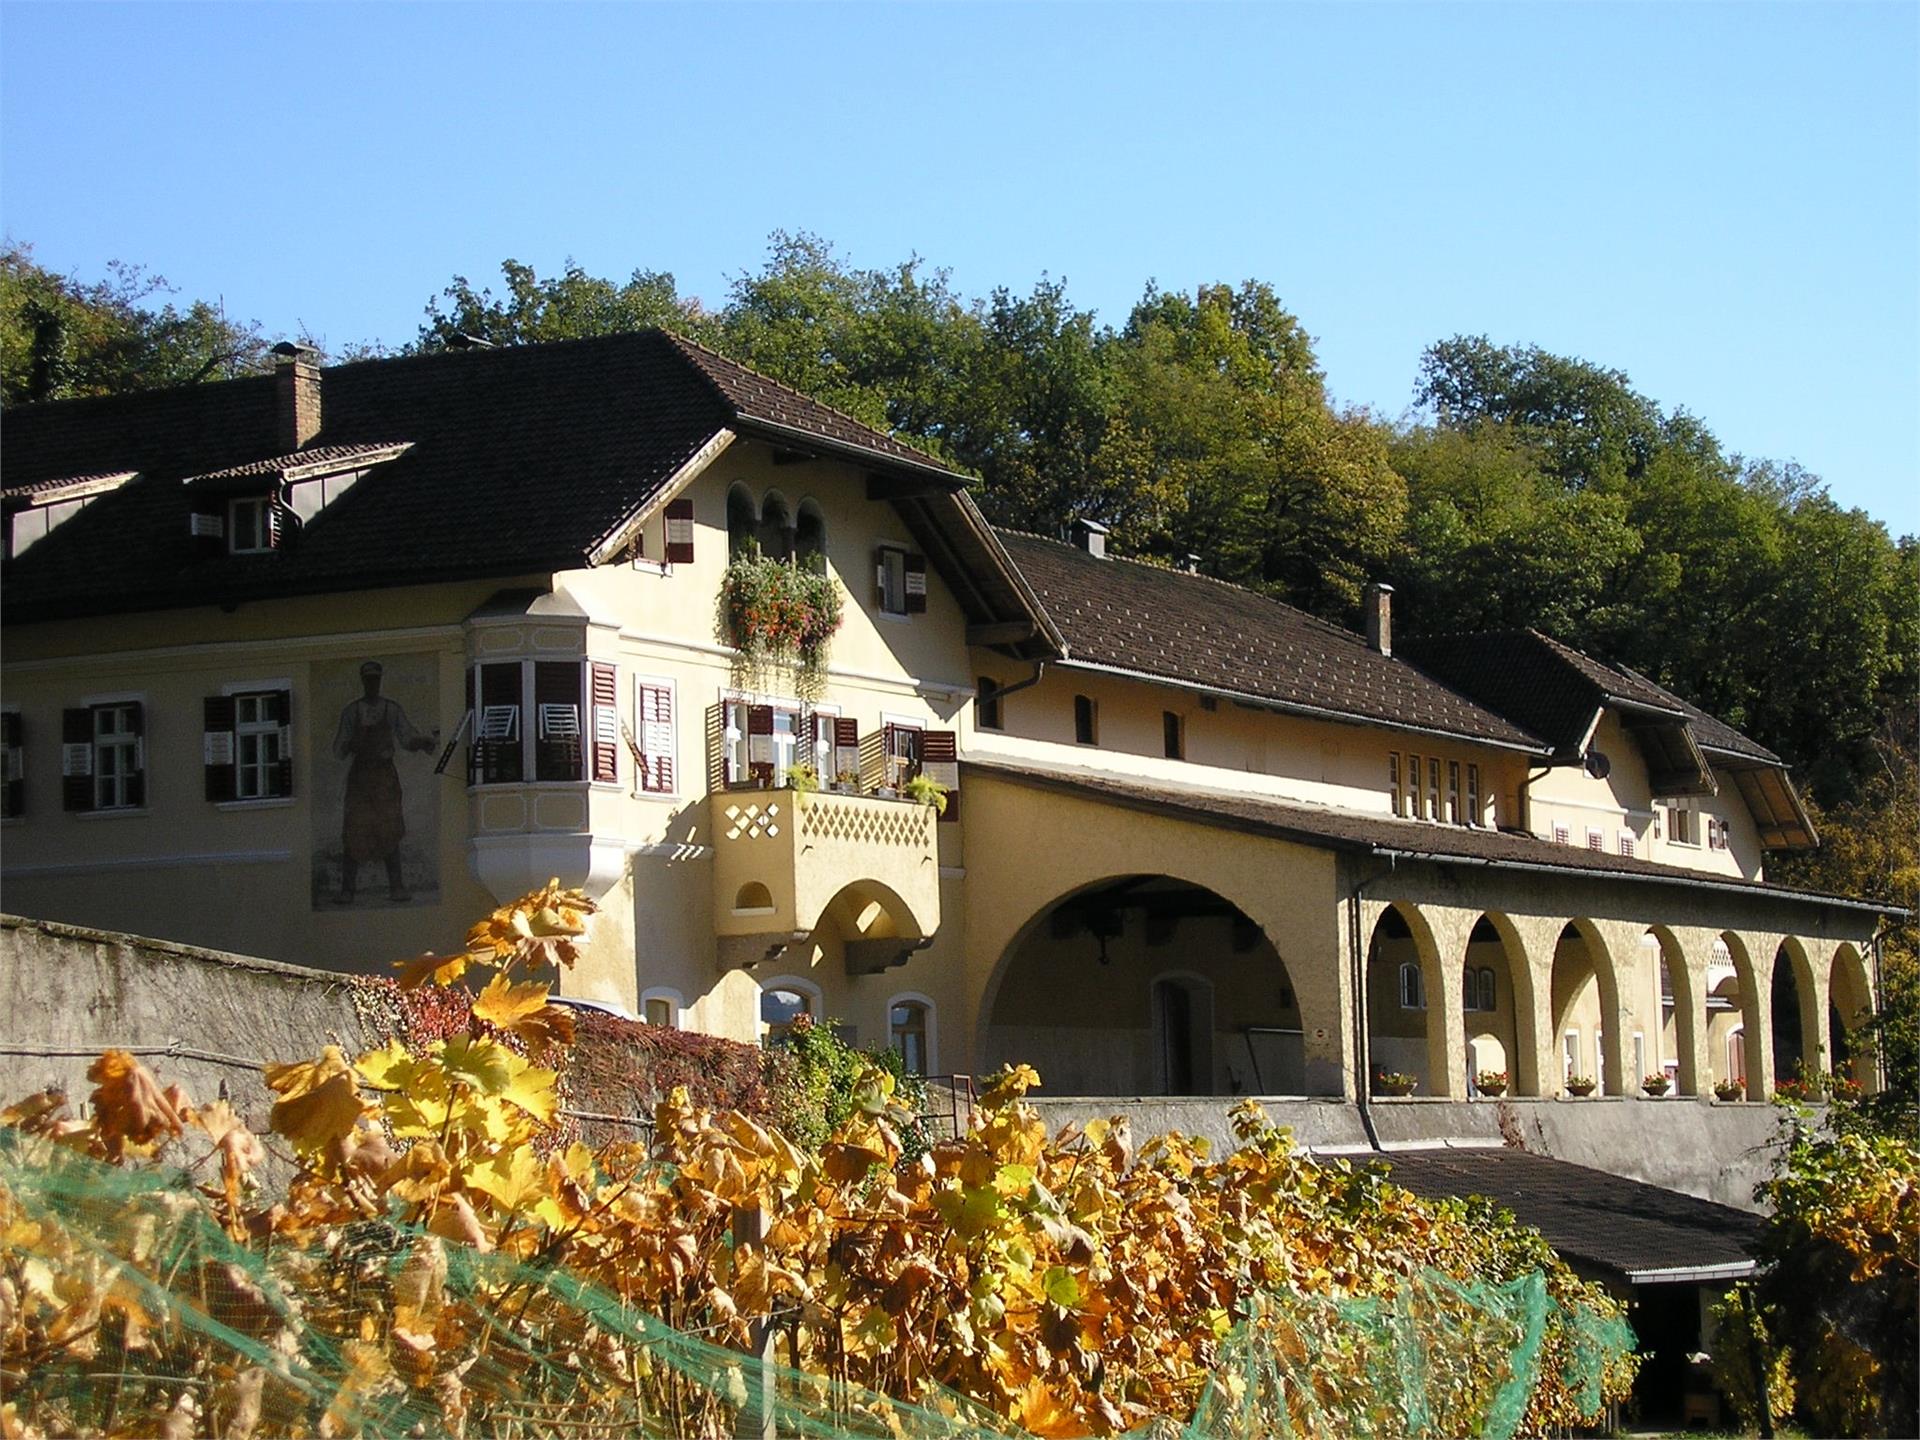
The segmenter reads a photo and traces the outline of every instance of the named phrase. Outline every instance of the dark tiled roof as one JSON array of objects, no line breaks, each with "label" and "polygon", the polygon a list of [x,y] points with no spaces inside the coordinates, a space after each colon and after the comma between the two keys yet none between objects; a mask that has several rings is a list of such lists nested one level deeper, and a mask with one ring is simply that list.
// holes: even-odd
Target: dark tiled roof
[{"label": "dark tiled roof", "polygon": [[1427,1198],[1482,1195],[1511,1211],[1517,1220],[1540,1231],[1554,1249],[1578,1267],[1607,1271],[1624,1278],[1658,1281],[1660,1271],[1679,1272],[1752,1264],[1748,1247],[1758,1238],[1761,1216],[1630,1179],[1514,1149],[1431,1149],[1393,1152],[1383,1156],[1391,1181]]},{"label": "dark tiled roof", "polygon": [[1551,741],[1557,750],[1571,752],[1579,745],[1596,710],[1606,703],[1666,714],[1691,728],[1698,743],[1766,763],[1779,764],[1778,757],[1705,712],[1631,669],[1604,662],[1531,629],[1422,637],[1405,641],[1399,648],[1418,666]]},{"label": "dark tiled roof", "polygon": [[108,487],[132,478],[134,471],[121,470],[97,473],[56,476],[5,488],[0,494],[3,499],[27,501],[35,496],[66,490],[90,490]]},{"label": "dark tiled roof", "polygon": [[757,423],[926,470],[937,471],[957,490],[966,482],[941,462],[842,413],[687,338],[669,334],[670,341],[705,376],[729,406],[737,422]]},{"label": "dark tiled roof", "polygon": [[389,443],[371,442],[351,445],[317,445],[301,450],[184,478],[189,482],[260,478],[277,475],[290,470],[317,470],[330,467],[345,470],[374,461],[404,447],[406,442]]},{"label": "dark tiled roof", "polygon": [[1019,783],[1086,795],[1090,799],[1216,825],[1257,832],[1320,847],[1393,854],[1438,862],[1459,861],[1542,867],[1604,878],[1704,885],[1896,914],[1896,907],[1850,897],[1828,895],[1547,841],[1526,833],[1448,825],[1308,805],[1243,793],[1113,776],[1083,769],[1046,766],[969,754],[967,769]]},{"label": "dark tiled roof", "polygon": [[[181,480],[240,467],[277,467],[287,461],[276,442],[273,376],[113,397],[18,407],[6,413],[0,472],[7,489],[80,473],[137,470],[139,477],[74,516],[6,568],[5,601],[8,622],[480,576],[536,574],[580,566],[723,427],[806,433],[883,471],[909,468],[924,481],[938,468],[919,453],[675,336],[649,331],[565,343],[421,355],[331,367],[322,371],[322,428],[308,454],[412,442],[408,452],[378,467],[306,526],[294,545],[275,555],[198,558],[186,543],[190,498]],[[962,478],[940,470],[943,488],[959,488]]]},{"label": "dark tiled roof", "polygon": [[1100,559],[1070,545],[1008,530],[999,535],[1065,637],[1071,658],[1231,692],[1286,707],[1431,731],[1538,751],[1543,748],[1536,735],[1405,663],[1376,653],[1363,637],[1255,592],[1211,579],[1125,559]]}]

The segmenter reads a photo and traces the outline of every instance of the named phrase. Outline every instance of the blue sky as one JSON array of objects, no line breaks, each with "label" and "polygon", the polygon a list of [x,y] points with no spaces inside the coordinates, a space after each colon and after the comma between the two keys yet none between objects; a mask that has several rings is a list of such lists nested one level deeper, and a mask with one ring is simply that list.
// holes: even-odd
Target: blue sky
[{"label": "blue sky", "polygon": [[1150,277],[1169,289],[1257,276],[1270,282],[1313,334],[1336,396],[1394,416],[1408,405],[1422,347],[1464,330],[1624,368],[1643,392],[1702,416],[1733,450],[1801,462],[1898,532],[1920,530],[1920,5],[1886,4],[1049,6],[63,5],[0,4],[0,223],[44,264],[93,277],[113,257],[142,263],[276,332],[307,326],[331,342],[411,339],[425,304],[456,272],[488,279],[509,255],[549,272],[571,256],[595,274],[666,268],[691,292],[718,303],[730,276],[759,265],[770,230],[810,228],[862,265],[922,254],[970,294],[1064,275],[1072,297],[1118,323]]}]

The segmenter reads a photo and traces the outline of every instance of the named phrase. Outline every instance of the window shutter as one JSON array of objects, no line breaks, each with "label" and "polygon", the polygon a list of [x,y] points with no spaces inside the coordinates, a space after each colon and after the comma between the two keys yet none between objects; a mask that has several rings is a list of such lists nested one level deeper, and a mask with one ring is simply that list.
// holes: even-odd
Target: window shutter
[{"label": "window shutter", "polygon": [[62,717],[62,751],[63,807],[69,811],[91,811],[94,807],[93,772],[93,719],[91,710],[85,707],[64,709]]},{"label": "window shutter", "polygon": [[927,608],[927,558],[922,554],[908,553],[905,558],[904,570],[905,609],[907,614],[924,613]]},{"label": "window shutter", "polygon": [[24,734],[22,714],[17,711],[0,712],[0,738],[4,742],[6,770],[0,781],[4,786],[4,805],[0,812],[6,818],[17,818],[24,814]]},{"label": "window shutter", "polygon": [[753,705],[748,707],[747,718],[749,776],[757,783],[767,784],[773,781],[773,757],[774,711],[771,705]]},{"label": "window shutter", "polygon": [[276,787],[274,794],[285,798],[293,795],[293,745],[291,703],[291,691],[283,690],[270,694],[269,708],[279,729],[279,759],[276,769]]},{"label": "window shutter", "polygon": [[196,497],[189,515],[188,533],[193,554],[203,557],[218,556],[227,550],[225,503],[206,497]]},{"label": "window shutter", "polygon": [[694,504],[691,498],[681,498],[669,502],[665,509],[665,561],[670,564],[692,564],[695,558],[694,535]]},{"label": "window shutter", "polygon": [[833,722],[833,745],[836,774],[850,780],[858,778],[860,769],[860,734],[857,720],[845,717],[834,717]]},{"label": "window shutter", "polygon": [[663,685],[643,684],[638,687],[638,699],[641,745],[641,790],[672,794],[676,787],[673,701],[671,688]]},{"label": "window shutter", "polygon": [[710,792],[716,792],[725,788],[729,782],[729,762],[726,729],[725,704],[716,704],[706,708],[705,729],[707,764],[707,784]]},{"label": "window shutter", "polygon": [[127,779],[126,794],[128,807],[138,809],[146,804],[145,785],[144,705],[136,702],[128,705],[130,727],[136,738],[134,750],[134,769]]},{"label": "window shutter", "polygon": [[921,773],[949,790],[957,790],[959,783],[956,736],[954,732],[930,730],[921,733],[920,742]]},{"label": "window shutter", "polygon": [[235,740],[236,705],[232,696],[208,696],[203,699],[203,758],[205,799],[217,803],[235,800],[237,794]]},{"label": "window shutter", "polygon": [[613,666],[595,662],[590,664],[590,697],[592,721],[591,744],[592,780],[598,783],[618,784],[618,752],[619,730],[616,671]]}]

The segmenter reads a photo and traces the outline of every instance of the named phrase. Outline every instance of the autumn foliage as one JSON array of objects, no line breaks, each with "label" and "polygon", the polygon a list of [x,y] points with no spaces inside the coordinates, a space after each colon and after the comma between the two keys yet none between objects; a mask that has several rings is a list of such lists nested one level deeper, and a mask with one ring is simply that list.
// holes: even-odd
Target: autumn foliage
[{"label": "autumn foliage", "polygon": [[[559,1121],[560,1074],[574,1022],[540,977],[572,961],[592,904],[550,885],[474,927],[464,952],[409,962],[403,985],[477,984],[463,1033],[268,1067],[272,1135],[253,1136],[222,1100],[201,1107],[120,1051],[100,1057],[86,1119],[48,1092],[4,1111],[0,1182],[0,1361],[7,1378],[4,1435],[170,1431],[177,1434],[544,1433],[561,1416],[568,1434],[733,1434],[743,1371],[703,1389],[645,1337],[691,1335],[734,1356],[780,1340],[792,1373],[817,1380],[820,1411],[849,1416],[888,1397],[1000,1433],[1109,1434],[1188,1416],[1246,1385],[1221,1371],[1232,1336],[1312,1359],[1310,1385],[1285,1398],[1296,1418],[1398,1405],[1366,1372],[1346,1325],[1420,1289],[1437,1328],[1466,1283],[1534,1287],[1545,1329],[1531,1335],[1458,1300],[1481,1330],[1426,1364],[1434,1434],[1458,1433],[1504,1394],[1528,1432],[1570,1426],[1631,1380],[1613,1303],[1562,1266],[1539,1238],[1481,1202],[1423,1202],[1374,1171],[1310,1161],[1250,1101],[1235,1112],[1239,1148],[1220,1158],[1178,1133],[1137,1143],[1122,1120],[1049,1131],[1023,1097],[1039,1077],[1023,1065],[994,1079],[964,1132],[905,1162],[894,1078],[876,1066],[860,1074],[850,1115],[814,1150],[737,1111],[712,1113],[678,1090],[658,1105],[651,1142],[569,1143]],[[141,1207],[33,1206],[21,1180],[66,1166],[147,1167],[164,1154],[185,1163],[188,1181],[142,1192],[200,1217],[222,1249],[170,1250],[130,1218]],[[277,1198],[255,1183],[268,1145],[297,1166]],[[916,1433],[895,1414],[881,1433]]]}]

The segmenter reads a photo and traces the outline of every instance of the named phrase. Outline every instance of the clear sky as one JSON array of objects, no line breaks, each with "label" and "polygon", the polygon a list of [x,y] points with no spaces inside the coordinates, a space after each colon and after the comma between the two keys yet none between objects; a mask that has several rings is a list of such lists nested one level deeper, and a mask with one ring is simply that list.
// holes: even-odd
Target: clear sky
[{"label": "clear sky", "polygon": [[1063,275],[1073,298],[1118,324],[1150,276],[1164,287],[1264,278],[1314,334],[1335,396],[1395,416],[1408,406],[1422,347],[1455,332],[1479,332],[1623,368],[1644,393],[1702,416],[1734,451],[1800,462],[1901,533],[1920,526],[1920,4],[872,6],[0,4],[0,223],[44,264],[93,278],[110,258],[140,262],[278,333],[305,326],[332,343],[413,338],[425,304],[455,273],[490,279],[507,256],[553,271],[570,255],[594,274],[670,269],[685,291],[718,303],[731,276],[759,265],[772,229],[813,229],[862,266],[923,255],[969,294]]}]

